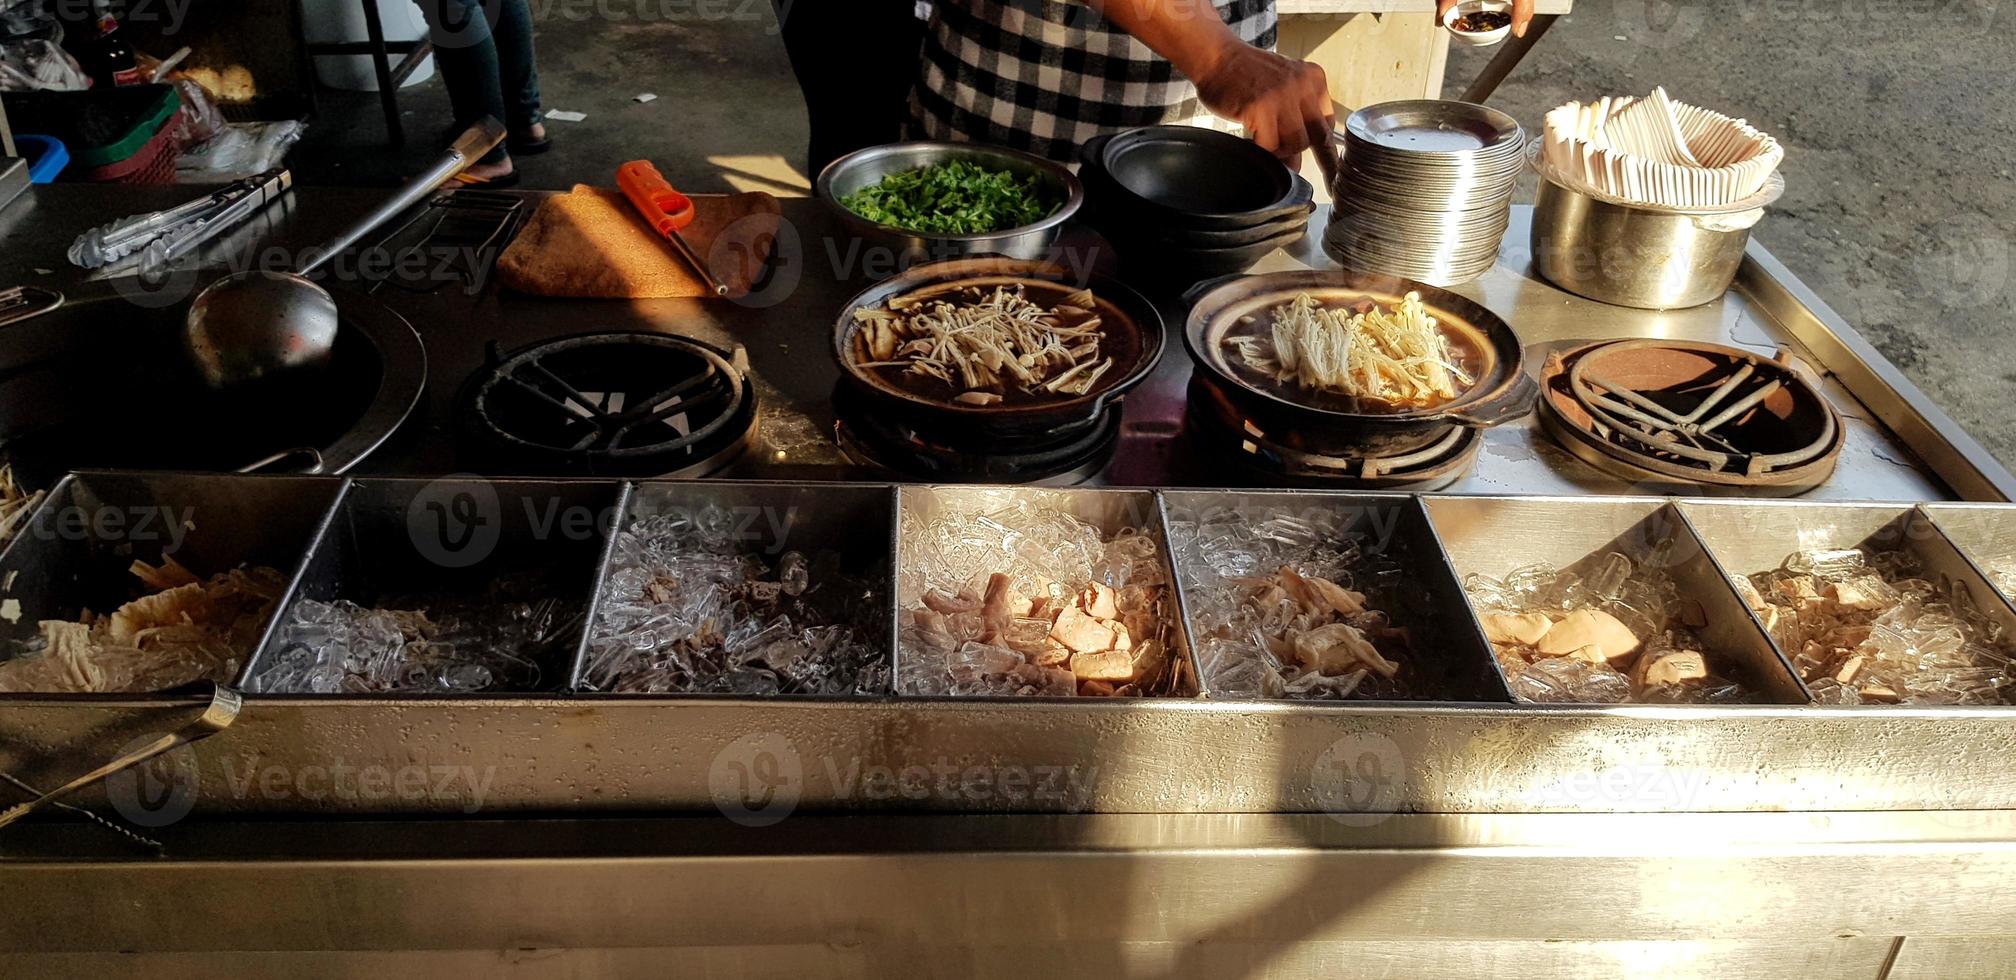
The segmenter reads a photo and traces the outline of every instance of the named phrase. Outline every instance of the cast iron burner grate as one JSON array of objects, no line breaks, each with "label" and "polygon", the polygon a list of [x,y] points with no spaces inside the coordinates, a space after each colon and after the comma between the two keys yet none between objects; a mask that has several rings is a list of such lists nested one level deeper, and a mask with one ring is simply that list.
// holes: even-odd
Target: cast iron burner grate
[{"label": "cast iron burner grate", "polygon": [[1086,483],[1102,473],[1115,455],[1120,427],[1120,409],[1117,403],[1090,420],[1038,436],[1018,438],[988,437],[980,445],[917,428],[913,423],[876,411],[843,382],[834,391],[836,440],[851,461],[900,478],[932,482],[1027,484],[1070,486]]},{"label": "cast iron burner grate", "polygon": [[1466,476],[1474,465],[1482,444],[1482,429],[1458,426],[1423,447],[1397,454],[1378,456],[1345,456],[1311,452],[1287,446],[1250,420],[1234,417],[1228,402],[1216,394],[1205,379],[1193,375],[1185,413],[1184,438],[1188,444],[1189,463],[1203,483],[1224,482],[1222,463],[1236,464],[1246,485],[1426,492],[1444,489]]},{"label": "cast iron burner grate", "polygon": [[466,383],[460,400],[466,435],[487,464],[533,474],[698,477],[718,472],[744,453],[755,434],[756,397],[746,374],[746,355],[739,349],[732,354],[688,337],[649,333],[613,332],[575,336],[533,344],[504,354],[492,343],[488,363]]},{"label": "cast iron burner grate", "polygon": [[1787,493],[1801,493],[1823,483],[1832,473],[1842,447],[1843,427],[1837,412],[1805,379],[1785,364],[1750,351],[1713,344],[1655,340],[1597,343],[1552,355],[1542,373],[1541,421],[1548,433],[1572,453],[1603,470],[1628,479],[1690,483]]}]

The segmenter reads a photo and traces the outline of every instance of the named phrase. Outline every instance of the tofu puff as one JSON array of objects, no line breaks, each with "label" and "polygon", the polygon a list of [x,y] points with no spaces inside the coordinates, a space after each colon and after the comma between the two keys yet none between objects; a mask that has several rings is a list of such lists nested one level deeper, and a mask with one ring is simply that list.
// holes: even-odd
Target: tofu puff
[{"label": "tofu puff", "polygon": [[[979,573],[953,587],[939,582],[925,587],[917,604],[900,612],[906,691],[921,694],[1033,696],[1128,696],[1162,694],[1177,679],[1168,629],[1174,612],[1159,549],[1149,534],[1127,531],[1108,542],[1097,542],[1096,531],[1080,526],[1103,551],[1091,576],[1065,567],[1041,568],[1010,557],[1001,570]],[[1041,521],[1073,520],[1061,515],[1043,515]]]},{"label": "tofu puff", "polygon": [[264,567],[237,568],[203,579],[169,558],[159,567],[135,560],[130,571],[148,592],[103,616],[86,611],[79,621],[40,620],[35,638],[8,642],[0,654],[0,693],[123,693],[160,691],[203,679],[230,682],[253,650],[286,582],[280,571]]},{"label": "tofu puff", "polygon": [[1521,700],[1546,703],[1755,703],[1765,695],[1735,678],[1735,662],[1708,642],[1699,631],[1708,625],[1706,610],[1659,562],[1640,563],[1613,551],[1581,567],[1561,570],[1540,564],[1516,570],[1502,579],[1472,574],[1464,583],[1513,694]]}]

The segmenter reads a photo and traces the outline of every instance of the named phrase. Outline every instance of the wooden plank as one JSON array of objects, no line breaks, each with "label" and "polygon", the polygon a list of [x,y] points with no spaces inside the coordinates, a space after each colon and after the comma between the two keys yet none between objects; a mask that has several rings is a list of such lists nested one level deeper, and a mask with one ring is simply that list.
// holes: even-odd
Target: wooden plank
[{"label": "wooden plank", "polygon": [[1284,55],[1311,61],[1325,68],[1334,101],[1348,109],[1398,99],[1438,97],[1448,48],[1448,37],[1425,12],[1377,16],[1358,14],[1300,17],[1283,21],[1277,49]]}]

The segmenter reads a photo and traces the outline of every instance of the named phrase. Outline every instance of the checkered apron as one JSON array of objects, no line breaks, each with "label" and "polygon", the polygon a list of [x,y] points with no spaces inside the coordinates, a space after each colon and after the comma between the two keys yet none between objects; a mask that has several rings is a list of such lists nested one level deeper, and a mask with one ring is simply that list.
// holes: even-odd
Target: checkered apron
[{"label": "checkered apron", "polygon": [[[1201,107],[1195,86],[1164,59],[1082,3],[1059,0],[937,0],[927,33],[920,76],[911,98],[912,138],[963,140],[1015,147],[1058,160],[1072,160],[1080,143],[1102,132],[1163,123],[1217,124]],[[1215,0],[1219,13],[1242,40],[1271,50],[1277,37],[1275,0]]]}]

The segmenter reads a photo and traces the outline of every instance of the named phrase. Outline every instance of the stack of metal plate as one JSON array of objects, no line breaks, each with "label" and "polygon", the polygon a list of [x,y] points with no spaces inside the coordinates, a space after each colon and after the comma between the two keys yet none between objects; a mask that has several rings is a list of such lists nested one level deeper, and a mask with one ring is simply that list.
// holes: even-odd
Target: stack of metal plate
[{"label": "stack of metal plate", "polygon": [[1512,196],[1522,166],[1523,130],[1511,116],[1483,106],[1455,101],[1411,100],[1370,105],[1351,114],[1343,128],[1343,155],[1332,218],[1325,235],[1325,252],[1348,269],[1391,274],[1445,286],[1474,280],[1493,265],[1509,221]]}]

